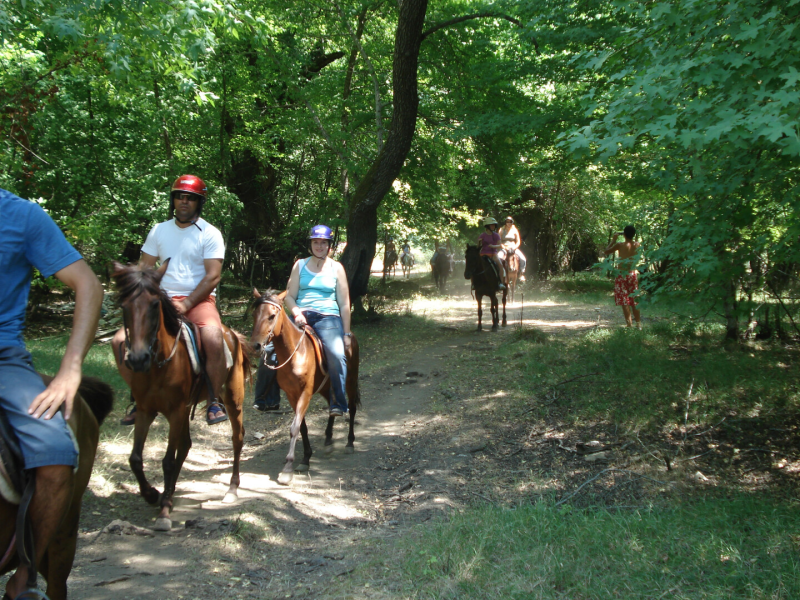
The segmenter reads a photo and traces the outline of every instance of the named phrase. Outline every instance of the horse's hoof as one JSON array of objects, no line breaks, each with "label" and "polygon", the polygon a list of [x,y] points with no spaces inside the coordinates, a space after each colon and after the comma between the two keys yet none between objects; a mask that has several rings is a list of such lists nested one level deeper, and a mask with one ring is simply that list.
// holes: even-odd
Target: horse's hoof
[{"label": "horse's hoof", "polygon": [[294,471],[300,473],[309,471],[309,466],[308,464],[300,463],[294,469]]},{"label": "horse's hoof", "polygon": [[277,480],[278,484],[283,485],[289,485],[292,481],[294,475],[290,472],[281,472]]},{"label": "horse's hoof", "polygon": [[353,454],[354,452],[354,446],[350,445],[349,445],[345,447],[345,453],[348,454]]},{"label": "horse's hoof", "polygon": [[170,531],[172,524],[171,519],[167,517],[161,517],[156,519],[154,530],[157,531]]},{"label": "horse's hoof", "polygon": [[223,504],[230,504],[235,503],[238,499],[238,495],[234,492],[229,492],[231,491],[225,493],[225,495],[222,501]]},{"label": "horse's hoof", "polygon": [[324,452],[326,455],[330,455],[334,450],[334,445],[335,444],[331,443],[330,444],[326,444],[324,447]]}]

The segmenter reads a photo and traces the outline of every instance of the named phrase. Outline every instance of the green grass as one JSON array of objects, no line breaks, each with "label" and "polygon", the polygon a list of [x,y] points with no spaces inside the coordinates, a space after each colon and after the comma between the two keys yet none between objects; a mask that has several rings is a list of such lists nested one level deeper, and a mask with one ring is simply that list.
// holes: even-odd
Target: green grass
[{"label": "green grass", "polygon": [[542,598],[599,599],[611,598],[658,599],[800,598],[800,568],[798,552],[800,537],[800,516],[795,507],[773,504],[763,498],[742,495],[730,499],[690,503],[660,510],[618,511],[558,509],[544,502],[514,510],[481,507],[454,516],[450,522],[418,530],[417,534],[403,540],[404,572],[419,598],[524,599]]},{"label": "green grass", "polygon": [[707,422],[732,411],[753,416],[766,412],[791,409],[796,411],[800,402],[800,378],[796,369],[797,351],[779,346],[754,344],[727,350],[721,342],[722,332],[680,321],[659,323],[642,331],[627,328],[599,329],[580,337],[559,339],[557,343],[542,344],[536,335],[530,340],[518,335],[501,349],[502,356],[516,357],[518,377],[514,384],[521,392],[534,392],[557,386],[575,419],[605,419],[632,424],[662,424],[684,418],[686,399],[692,385],[691,416],[694,421]]}]

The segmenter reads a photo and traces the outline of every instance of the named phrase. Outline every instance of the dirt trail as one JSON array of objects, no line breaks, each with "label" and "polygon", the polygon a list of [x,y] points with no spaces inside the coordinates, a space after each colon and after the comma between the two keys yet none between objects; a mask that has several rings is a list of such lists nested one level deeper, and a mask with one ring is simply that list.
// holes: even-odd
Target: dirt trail
[{"label": "dirt trail", "polygon": [[[261,414],[246,401],[245,423],[246,434],[239,501],[232,505],[220,504],[230,476],[230,426],[208,427],[198,419],[192,424],[193,446],[179,480],[171,533],[150,533],[156,511],[142,501],[126,463],[131,443],[127,437],[105,442],[84,506],[78,552],[69,584],[71,597],[90,600],[281,597],[322,597],[336,577],[347,573],[367,557],[355,555],[356,543],[366,536],[393,537],[405,527],[462,505],[472,493],[466,488],[475,454],[485,447],[487,435],[481,418],[468,419],[432,410],[431,401],[453,355],[469,347],[480,353],[498,345],[510,332],[476,334],[475,302],[469,297],[468,281],[454,280],[448,286],[455,294],[449,299],[416,300],[408,309],[437,319],[440,336],[430,345],[412,352],[399,352],[391,367],[369,370],[361,382],[364,407],[357,414],[355,454],[345,454],[346,425],[337,422],[334,451],[327,456],[322,448],[327,417],[321,399],[315,399],[307,417],[314,454],[309,473],[297,474],[289,488],[276,485],[288,446],[289,414]],[[578,331],[597,325],[594,308],[546,302],[524,306],[524,322],[554,331]],[[159,418],[145,455],[145,471],[160,485],[160,461],[163,454],[165,425]],[[618,316],[608,305],[600,313],[604,321]],[[509,313],[509,322],[519,322],[519,303]],[[368,348],[361,359],[367,364],[370,359]]]}]

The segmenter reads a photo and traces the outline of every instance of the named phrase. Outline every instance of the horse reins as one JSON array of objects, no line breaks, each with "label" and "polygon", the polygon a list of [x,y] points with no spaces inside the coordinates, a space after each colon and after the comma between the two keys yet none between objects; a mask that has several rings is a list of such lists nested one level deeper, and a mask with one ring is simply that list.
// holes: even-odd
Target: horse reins
[{"label": "horse reins", "polygon": [[[268,333],[262,353],[262,361],[265,367],[271,370],[277,370],[289,363],[298,350],[306,333],[305,327],[301,331],[301,335],[298,340],[297,344],[293,351],[286,361],[280,365],[274,367],[268,364],[267,363],[267,354],[266,347],[274,338],[274,329],[278,321],[277,316]],[[275,302],[268,300],[262,300],[263,303],[272,305],[278,308],[282,313],[283,309],[283,306]]]},{"label": "horse reins", "polygon": [[[277,324],[277,316],[268,333],[262,353],[262,362],[265,367],[271,370],[276,371],[283,367],[290,362],[298,350],[304,338],[308,334],[304,326],[301,330],[301,335],[298,340],[297,344],[292,353],[281,365],[276,366],[272,366],[267,363],[267,354],[266,347],[274,338],[274,329]],[[329,373],[326,372],[321,384],[313,394],[318,394],[329,378]],[[262,303],[273,305],[282,312],[283,306],[275,302],[268,300],[262,300]]]}]

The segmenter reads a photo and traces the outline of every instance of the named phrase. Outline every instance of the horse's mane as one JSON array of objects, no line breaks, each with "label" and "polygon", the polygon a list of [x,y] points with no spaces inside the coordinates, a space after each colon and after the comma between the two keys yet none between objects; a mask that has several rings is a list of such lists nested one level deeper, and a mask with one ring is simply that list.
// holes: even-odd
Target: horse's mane
[{"label": "horse's mane", "polygon": [[114,275],[117,291],[117,300],[120,305],[136,298],[145,291],[160,298],[165,328],[170,335],[177,336],[181,325],[181,318],[171,300],[160,287],[156,270],[151,268],[143,269],[136,267],[129,267]]}]

